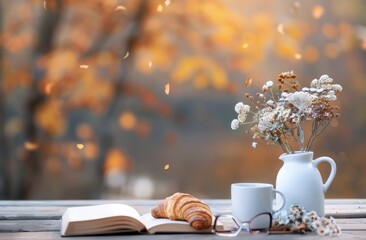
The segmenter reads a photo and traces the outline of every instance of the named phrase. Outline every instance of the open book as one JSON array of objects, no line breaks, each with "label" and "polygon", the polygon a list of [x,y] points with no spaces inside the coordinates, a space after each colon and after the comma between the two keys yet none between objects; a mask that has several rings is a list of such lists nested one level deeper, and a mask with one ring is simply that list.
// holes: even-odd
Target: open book
[{"label": "open book", "polygon": [[153,234],[158,232],[163,233],[211,233],[211,228],[203,230],[197,230],[191,227],[187,221],[175,221],[167,219],[155,219],[150,213],[140,216],[136,210],[130,206],[123,204],[105,204],[103,205],[76,207],[68,208],[62,216],[61,230],[61,236],[90,235],[108,234],[134,232],[145,232]]}]

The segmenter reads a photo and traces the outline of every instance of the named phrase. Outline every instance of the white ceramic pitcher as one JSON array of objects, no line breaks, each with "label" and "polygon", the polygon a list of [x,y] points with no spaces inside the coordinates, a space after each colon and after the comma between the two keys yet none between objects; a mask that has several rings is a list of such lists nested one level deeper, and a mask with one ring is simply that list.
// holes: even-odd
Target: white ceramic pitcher
[{"label": "white ceramic pitcher", "polygon": [[[336,165],[332,158],[326,157],[320,157],[314,160],[313,159],[313,152],[297,152],[294,154],[283,154],[278,158],[284,162],[284,163],[281,169],[279,170],[276,181],[276,189],[284,194],[286,199],[285,210],[289,211],[289,207],[294,204],[299,204],[307,210],[310,211],[315,210],[319,216],[324,216],[324,194],[328,189],[336,174]],[[328,162],[331,166],[330,174],[324,185],[323,183],[322,178],[316,166],[322,162]],[[282,203],[281,198],[278,198],[276,205],[281,207]]]}]

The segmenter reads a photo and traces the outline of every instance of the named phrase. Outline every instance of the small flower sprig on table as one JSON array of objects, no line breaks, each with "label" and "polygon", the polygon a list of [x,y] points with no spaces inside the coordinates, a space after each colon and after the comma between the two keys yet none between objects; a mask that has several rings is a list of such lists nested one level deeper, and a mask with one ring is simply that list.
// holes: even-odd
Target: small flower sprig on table
[{"label": "small flower sprig on table", "polygon": [[290,232],[315,232],[319,235],[324,236],[328,235],[331,236],[341,235],[341,230],[334,218],[321,217],[314,211],[308,211],[299,205],[291,205],[289,214],[285,209],[275,213],[273,217],[274,221],[271,229],[280,229],[287,226],[290,230]]},{"label": "small flower sprig on table", "polygon": [[[334,117],[340,116],[338,112],[339,107],[331,105],[337,98],[337,94],[342,91],[342,86],[338,84],[332,84],[333,80],[327,75],[323,75],[318,79],[314,79],[311,83],[309,88],[305,87],[299,90],[300,84],[296,79],[296,75],[291,71],[279,74],[277,79],[278,83],[275,88],[273,81],[267,81],[262,88],[262,93],[256,93],[257,100],[249,93],[245,94],[246,98],[254,105],[255,112],[251,106],[240,102],[235,105],[235,110],[238,115],[231,123],[231,128],[234,130],[238,129],[240,125],[246,124],[251,125],[250,129],[253,134],[253,139],[265,140],[271,144],[277,144],[281,146],[284,152],[290,154],[295,152],[293,142],[297,143],[300,151],[310,151],[314,141],[325,129]],[[307,121],[311,121],[312,125],[311,132],[306,143],[302,124]],[[249,113],[253,115],[253,120],[247,121]],[[250,86],[251,81],[248,81],[245,86]],[[252,146],[255,148],[257,143],[253,142]],[[276,87],[279,92],[274,92]]]}]

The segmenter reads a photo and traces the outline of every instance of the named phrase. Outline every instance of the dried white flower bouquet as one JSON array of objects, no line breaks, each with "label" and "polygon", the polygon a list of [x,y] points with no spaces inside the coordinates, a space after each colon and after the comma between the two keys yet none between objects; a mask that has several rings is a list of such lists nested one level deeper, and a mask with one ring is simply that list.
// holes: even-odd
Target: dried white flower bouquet
[{"label": "dried white flower bouquet", "polygon": [[308,211],[300,205],[292,205],[287,213],[286,209],[275,213],[273,217],[273,223],[272,230],[282,229],[284,228],[291,232],[300,233],[311,232],[315,232],[319,235],[324,236],[336,236],[341,234],[341,229],[337,224],[334,218],[321,217],[314,211]]},{"label": "dried white flower bouquet", "polygon": [[[296,79],[296,75],[292,71],[279,74],[278,79],[278,83],[275,87],[273,81],[268,81],[262,86],[262,93],[256,93],[257,100],[248,93],[245,94],[246,98],[256,106],[252,107],[241,102],[235,104],[235,110],[239,117],[231,122],[231,129],[236,130],[241,125],[247,124],[251,126],[250,130],[253,132],[253,139],[265,140],[271,144],[277,144],[281,146],[284,152],[290,154],[295,152],[293,142],[298,144],[298,150],[303,151],[310,151],[316,137],[320,135],[329,124],[332,119],[339,116],[338,107],[331,104],[337,99],[336,95],[342,91],[342,86],[338,84],[332,84],[334,80],[327,75],[323,75],[318,79],[314,79],[311,83],[310,88],[305,87],[298,91],[300,85]],[[312,127],[311,133],[305,145],[305,136],[302,124],[307,121],[312,121]],[[246,80],[246,86],[249,87],[251,83],[251,79]],[[253,114],[253,119],[248,121],[248,114]],[[252,146],[256,147],[257,143],[253,142]]]}]

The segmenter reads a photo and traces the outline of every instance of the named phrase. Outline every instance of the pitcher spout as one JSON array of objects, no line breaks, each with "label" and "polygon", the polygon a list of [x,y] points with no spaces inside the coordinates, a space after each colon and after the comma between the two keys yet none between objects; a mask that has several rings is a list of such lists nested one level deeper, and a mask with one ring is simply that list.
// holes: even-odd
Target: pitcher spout
[{"label": "pitcher spout", "polygon": [[313,153],[312,151],[306,152],[296,151],[295,153],[291,154],[283,153],[285,154],[280,155],[279,159],[285,162],[286,161],[311,161],[313,158]]}]

